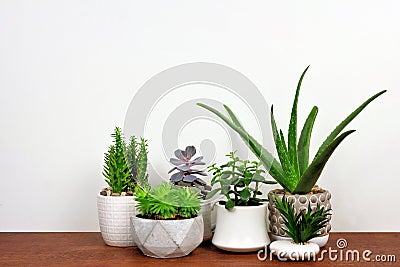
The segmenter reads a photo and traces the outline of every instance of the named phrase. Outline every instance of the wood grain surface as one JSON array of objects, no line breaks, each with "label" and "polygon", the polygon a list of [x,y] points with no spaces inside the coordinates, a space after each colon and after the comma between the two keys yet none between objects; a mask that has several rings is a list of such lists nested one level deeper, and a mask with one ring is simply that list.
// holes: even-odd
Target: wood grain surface
[{"label": "wood grain surface", "polygon": [[[331,256],[337,255],[338,260],[329,260],[329,253],[326,253],[323,261],[307,262],[281,262],[276,258],[259,261],[256,252],[240,254],[234,253],[228,253],[217,249],[209,242],[204,243],[187,257],[172,259],[155,259],[144,256],[137,248],[123,248],[111,247],[104,244],[100,233],[0,233],[0,266],[187,266],[206,266],[210,267],[219,266],[347,266],[400,266],[400,233],[331,233],[329,242],[323,249],[329,251],[329,247],[338,251]],[[353,261],[348,250],[358,250],[360,254],[360,261]],[[347,242],[347,247],[338,250],[337,241],[343,237]],[[364,250],[369,250],[373,253],[368,257],[371,261],[366,261],[361,257]],[[393,262],[378,262],[377,256],[389,260]],[[340,262],[340,250],[344,259]],[[346,261],[346,252],[350,261]],[[393,255],[396,259],[394,263]]]}]

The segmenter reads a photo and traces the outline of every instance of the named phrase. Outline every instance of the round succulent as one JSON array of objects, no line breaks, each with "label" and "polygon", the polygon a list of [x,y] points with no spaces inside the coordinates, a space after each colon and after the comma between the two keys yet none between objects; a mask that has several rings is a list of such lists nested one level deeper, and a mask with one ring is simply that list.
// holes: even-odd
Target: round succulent
[{"label": "round succulent", "polygon": [[171,177],[170,180],[177,185],[186,186],[192,186],[196,187],[200,189],[203,196],[204,196],[212,189],[207,183],[196,175],[207,176],[207,174],[203,170],[192,168],[196,166],[206,165],[206,163],[202,161],[204,156],[195,157],[197,158],[192,159],[196,152],[196,148],[193,146],[188,146],[183,150],[177,149],[174,153],[177,158],[171,158],[170,161],[174,166],[169,172],[170,173],[176,171]]}]

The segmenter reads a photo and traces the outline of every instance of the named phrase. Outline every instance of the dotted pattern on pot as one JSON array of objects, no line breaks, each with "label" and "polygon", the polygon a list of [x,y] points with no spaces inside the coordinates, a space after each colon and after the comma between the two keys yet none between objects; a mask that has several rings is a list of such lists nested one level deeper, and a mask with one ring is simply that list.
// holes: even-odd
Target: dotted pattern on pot
[{"label": "dotted pattern on pot", "polygon": [[98,195],[97,198],[98,215],[100,228],[104,242],[108,245],[112,246],[125,247],[134,246],[132,227],[129,219],[136,214],[135,209],[135,202],[133,196],[104,196]]},{"label": "dotted pattern on pot", "polygon": [[[315,194],[297,195],[299,194],[291,195],[285,195],[288,202],[294,203],[294,206],[296,213],[301,210],[307,210],[310,202],[311,208],[317,207],[318,202],[321,207],[325,207],[327,209],[331,208],[331,202],[330,204],[331,195],[328,190],[323,192]],[[274,194],[277,194],[281,199],[283,195],[279,190],[273,190],[268,193],[268,207],[269,231],[273,234],[278,236],[287,237],[289,236],[282,229],[287,229],[285,225],[282,217],[279,211],[275,207],[275,203]],[[320,230],[321,236],[327,235],[331,229],[330,219],[331,221],[331,215],[328,215],[329,222],[325,228]]]}]

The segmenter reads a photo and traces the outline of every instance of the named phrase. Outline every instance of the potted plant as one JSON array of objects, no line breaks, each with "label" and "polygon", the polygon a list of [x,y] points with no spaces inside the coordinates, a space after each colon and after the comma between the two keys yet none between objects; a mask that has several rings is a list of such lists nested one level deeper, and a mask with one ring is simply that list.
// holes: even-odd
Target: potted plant
[{"label": "potted plant", "polygon": [[219,184],[219,187],[213,190],[207,195],[207,199],[212,197],[218,193],[222,194],[226,199],[216,204],[217,218],[216,227],[212,242],[215,246],[221,249],[233,252],[244,252],[255,251],[268,245],[270,241],[268,236],[266,219],[267,207],[264,199],[258,198],[262,194],[259,187],[263,184],[271,184],[276,182],[268,181],[263,177],[264,170],[259,169],[259,163],[246,160],[240,160],[235,154],[235,152],[231,152],[228,156],[230,160],[225,164],[218,166],[214,164],[210,166],[209,170],[213,172],[212,185]]},{"label": "potted plant", "polygon": [[269,245],[270,252],[276,255],[278,259],[286,261],[287,259],[295,261],[315,260],[320,249],[318,244],[310,242],[312,239],[321,235],[321,229],[325,228],[329,221],[330,209],[326,209],[317,204],[312,207],[310,203],[308,204],[308,208],[298,210],[297,213],[293,203],[289,202],[285,197],[279,198],[276,194],[274,196],[276,208],[281,214],[286,227],[283,229],[286,234],[291,237],[293,241],[283,240],[274,241]]},{"label": "potted plant", "polygon": [[99,223],[103,239],[106,245],[123,247],[130,246],[134,246],[133,238],[130,221],[130,217],[135,214],[135,203],[133,197],[133,192],[137,184],[148,186],[146,169],[147,167],[147,142],[142,138],[139,142],[135,137],[131,137],[129,144],[125,144],[122,133],[120,128],[116,127],[112,135],[113,139],[113,144],[109,146],[108,151],[105,153],[104,162],[103,174],[109,187],[103,189],[97,197],[97,203]]},{"label": "potted plant", "polygon": [[169,162],[175,166],[168,173],[173,173],[170,178],[171,182],[178,186],[191,187],[198,189],[202,198],[200,205],[201,206],[200,213],[202,215],[204,223],[204,240],[209,240],[212,236],[212,232],[215,227],[215,217],[212,211],[213,203],[212,199],[205,199],[206,195],[211,191],[212,187],[210,186],[202,179],[198,176],[207,176],[203,169],[198,169],[195,167],[207,165],[203,160],[203,156],[193,158],[196,153],[196,148],[193,146],[188,146],[183,150],[177,149],[174,153],[177,158],[171,158]]},{"label": "potted plant", "polygon": [[198,191],[192,188],[184,187],[177,187],[169,183],[164,182],[159,185],[151,189],[145,189],[141,187],[137,187],[135,193],[135,198],[137,202],[136,208],[141,213],[131,218],[133,229],[133,237],[136,244],[143,253],[148,256],[158,258],[172,258],[185,256],[192,252],[203,240],[203,229],[204,229],[202,216],[197,214],[200,209],[200,197]]},{"label": "potted plant", "polygon": [[[210,111],[219,117],[241,136],[243,140],[253,153],[258,157],[269,173],[283,188],[283,190],[274,191],[269,194],[270,227],[273,239],[288,238],[287,234],[282,230],[283,221],[278,211],[274,210],[274,198],[270,198],[273,192],[287,197],[297,205],[306,206],[310,203],[315,204],[320,203],[320,205],[328,209],[331,207],[330,201],[331,195],[327,190],[321,188],[315,187],[315,185],[322,172],[325,165],[334,151],[343,140],[356,130],[349,130],[342,133],[345,127],[370,103],[385,92],[386,90],[379,92],[368,99],[349,115],[332,131],[319,148],[313,159],[309,163],[309,156],[310,138],[318,108],[314,106],[308,116],[301,131],[299,140],[297,134],[297,106],[300,89],[303,78],[309,67],[307,67],[302,74],[298,83],[296,92],[292,108],[290,121],[288,131],[288,135],[286,141],[282,131],[278,129],[274,118],[273,107],[271,107],[271,122],[274,139],[278,157],[277,159],[245,130],[237,117],[228,106],[224,105],[225,109],[229,115],[229,118],[224,115],[215,109],[204,104],[198,103],[198,105]],[[315,240],[321,246],[325,245],[328,239],[331,226],[328,222],[326,228],[321,229],[322,236]]]}]

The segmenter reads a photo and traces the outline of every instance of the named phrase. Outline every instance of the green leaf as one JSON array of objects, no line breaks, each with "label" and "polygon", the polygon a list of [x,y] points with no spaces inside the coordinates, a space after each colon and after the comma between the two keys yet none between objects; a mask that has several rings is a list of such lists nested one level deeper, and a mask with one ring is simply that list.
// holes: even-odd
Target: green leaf
[{"label": "green leaf", "polygon": [[246,188],[244,189],[240,192],[240,197],[245,201],[247,201],[251,196],[251,195],[250,191]]},{"label": "green leaf", "polygon": [[229,198],[225,205],[225,208],[229,210],[233,208],[235,206],[235,202],[230,199]]},{"label": "green leaf", "polygon": [[272,177],[278,181],[285,189],[286,187],[286,178],[283,173],[282,168],[277,160],[273,157],[271,153],[261,146],[252,136],[248,134],[240,124],[236,117],[233,113],[228,106],[224,105],[229,114],[236,123],[238,123],[237,125],[231,121],[225,116],[221,113],[215,109],[211,107],[201,103],[197,103],[197,105],[208,110],[213,113],[220,118],[239,134],[245,143],[255,155],[259,158],[261,162],[268,171]]},{"label": "green leaf", "polygon": [[[242,139],[255,155],[259,158],[261,162],[268,171],[277,181],[282,181],[283,185],[284,184],[283,180],[285,179],[281,165],[273,156],[273,155],[259,144],[252,136],[247,133],[236,116],[233,112],[227,105],[223,105],[225,109],[229,115],[231,119],[234,124],[245,132],[247,136],[247,139],[240,135]],[[202,107],[207,109],[205,104],[197,104]],[[219,116],[217,113],[214,113],[215,109],[212,110],[208,109],[210,111]],[[223,115],[217,111],[220,115],[224,116]],[[236,131],[233,127],[232,129]],[[285,187],[284,185],[281,186]]]},{"label": "green leaf", "polygon": [[344,120],[336,127],[326,139],[320,147],[316,155],[315,154],[315,158],[319,157],[323,152],[332,142],[340,133],[357,115],[370,103],[378,97],[387,91],[388,90],[384,90],[374,95],[368,99],[354,111]]},{"label": "green leaf", "polygon": [[274,139],[276,147],[281,164],[282,167],[287,177],[289,177],[288,182],[286,185],[290,191],[294,189],[298,180],[298,179],[295,174],[295,170],[289,159],[288,154],[288,153],[285,146],[284,141],[281,140],[277,127],[274,116],[273,109],[273,105],[271,108],[271,122],[273,134]]},{"label": "green leaf", "polygon": [[309,158],[309,154],[310,140],[313,127],[318,111],[318,107],[314,106],[308,116],[306,120],[302,129],[298,144],[298,150],[297,148],[298,158],[299,163],[300,177],[304,172],[308,166]]},{"label": "green leaf", "polygon": [[216,188],[218,189],[215,189],[211,191],[207,194],[205,199],[207,200],[212,198],[213,197],[220,191],[221,191],[221,188]]},{"label": "green leaf", "polygon": [[289,159],[292,164],[294,168],[295,173],[297,177],[300,177],[297,149],[297,111],[298,99],[302,81],[306,73],[309,68],[309,65],[303,72],[299,80],[296,91],[295,97],[293,103],[288,131],[288,153]]},{"label": "green leaf", "polygon": [[322,170],[332,154],[341,142],[349,135],[356,130],[350,130],[343,133],[338,137],[327,147],[320,153],[318,157],[316,157],[308,167],[301,178],[296,188],[292,193],[304,194],[309,193],[314,185],[315,185],[322,172]]}]

